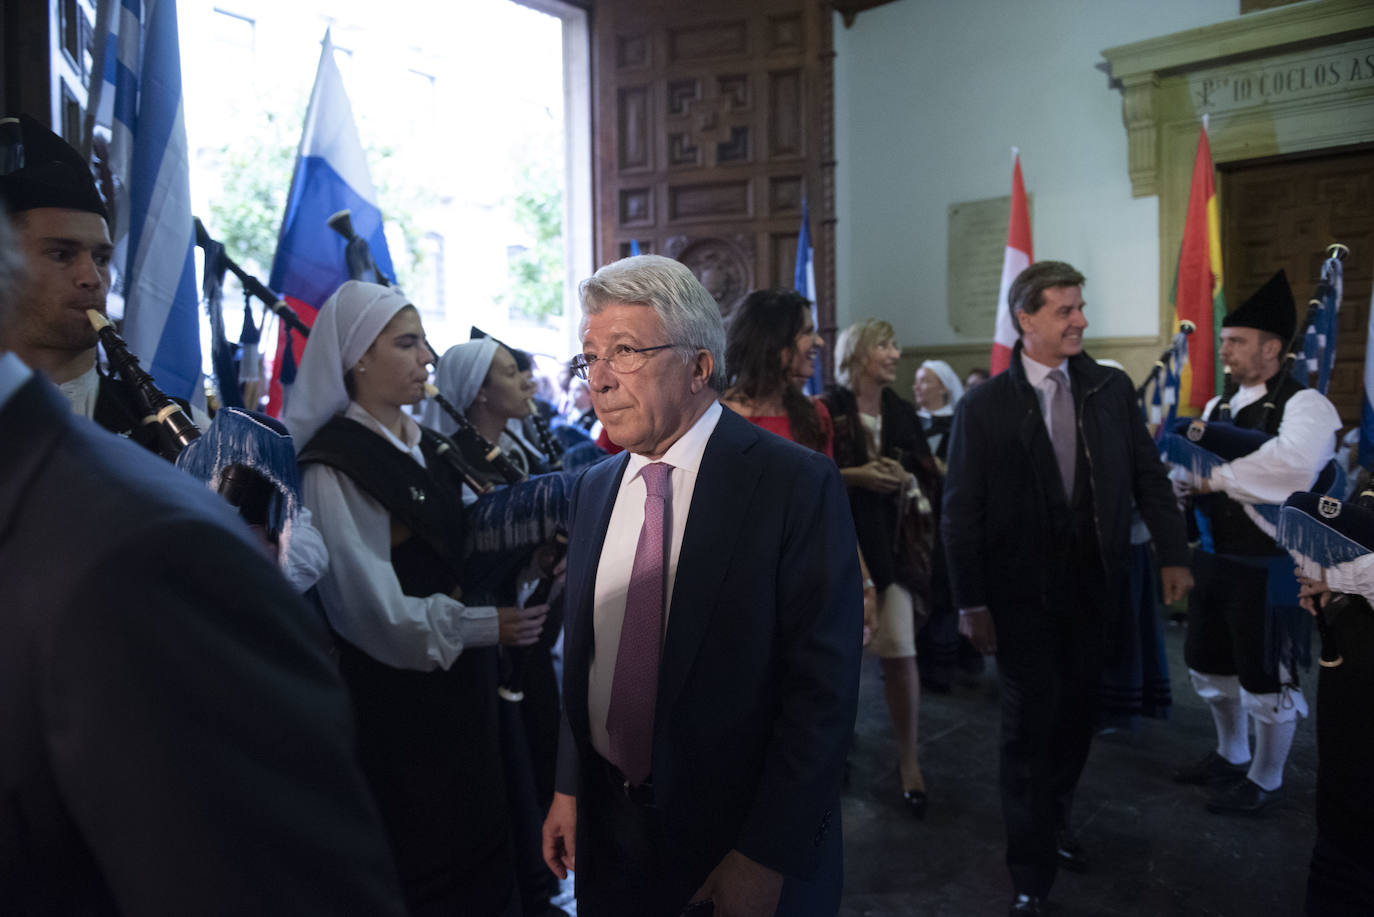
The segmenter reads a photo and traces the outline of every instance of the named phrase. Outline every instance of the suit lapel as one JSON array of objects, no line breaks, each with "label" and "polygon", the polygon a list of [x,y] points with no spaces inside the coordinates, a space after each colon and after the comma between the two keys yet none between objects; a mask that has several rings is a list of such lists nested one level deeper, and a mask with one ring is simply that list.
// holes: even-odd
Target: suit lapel
[{"label": "suit lapel", "polygon": [[659,690],[656,707],[656,723],[666,723],[667,714],[682,688],[717,607],[720,590],[739,536],[747,527],[747,513],[762,470],[761,462],[749,451],[760,435],[754,425],[725,408],[704,452],[692,498],[678,561],[666,637],[660,664]]},{"label": "suit lapel", "polygon": [[1050,504],[1067,505],[1067,498],[1063,491],[1062,479],[1059,473],[1058,464],[1035,390],[1032,386],[1028,396],[1024,401],[1025,408],[1019,430],[1020,440],[1030,458],[1042,490]]}]

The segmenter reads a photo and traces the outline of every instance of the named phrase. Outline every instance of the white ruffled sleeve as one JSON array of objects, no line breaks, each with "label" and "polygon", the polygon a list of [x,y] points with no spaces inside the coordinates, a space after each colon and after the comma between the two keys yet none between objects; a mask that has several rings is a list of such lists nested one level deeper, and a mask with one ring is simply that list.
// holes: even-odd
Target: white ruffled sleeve
[{"label": "white ruffled sleeve", "polygon": [[404,595],[390,562],[390,516],[383,507],[357,487],[351,478],[328,466],[313,463],[303,471],[303,497],[328,548],[330,565],[318,584],[328,621],[341,636],[379,661],[398,668],[425,670],[449,667],[465,648],[496,645],[499,632],[498,612],[492,607],[468,607],[445,594],[416,597]]},{"label": "white ruffled sleeve", "polygon": [[1342,423],[1332,403],[1315,390],[1306,389],[1293,395],[1286,403],[1277,435],[1254,452],[1218,467],[1210,474],[1209,483],[1213,491],[1223,491],[1239,503],[1280,504],[1295,492],[1308,490],[1322,469],[1334,455],[1335,437]]}]

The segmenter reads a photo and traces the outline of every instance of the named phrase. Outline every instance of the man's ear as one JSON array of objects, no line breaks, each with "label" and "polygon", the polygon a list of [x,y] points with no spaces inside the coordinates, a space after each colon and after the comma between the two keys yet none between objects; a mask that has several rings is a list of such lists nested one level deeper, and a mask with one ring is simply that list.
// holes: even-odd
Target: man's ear
[{"label": "man's ear", "polygon": [[[1283,340],[1277,335],[1266,335],[1263,345],[1266,352],[1266,356],[1271,359],[1282,359],[1287,342]],[[1269,344],[1273,345],[1271,350]]]},{"label": "man's ear", "polygon": [[691,392],[694,396],[709,386],[714,367],[714,359],[709,350],[700,349],[696,352],[693,364],[693,373],[691,381]]}]

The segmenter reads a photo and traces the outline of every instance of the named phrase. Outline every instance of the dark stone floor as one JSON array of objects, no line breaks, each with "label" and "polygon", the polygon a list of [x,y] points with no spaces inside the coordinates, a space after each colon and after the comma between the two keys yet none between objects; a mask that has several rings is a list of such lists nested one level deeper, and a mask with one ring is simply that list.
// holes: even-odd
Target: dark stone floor
[{"label": "dark stone floor", "polygon": [[[1300,724],[1285,776],[1285,800],[1263,818],[1235,819],[1206,812],[1204,790],[1173,783],[1169,774],[1177,764],[1197,758],[1215,743],[1210,714],[1190,688],[1182,657],[1183,629],[1167,628],[1174,703],[1169,721],[1143,720],[1138,729],[1098,736],[1076,797],[1075,827],[1093,862],[1087,875],[1061,872],[1051,897],[1057,917],[1204,917],[1295,917],[1301,913],[1306,869],[1314,837],[1315,737],[1311,719]],[[993,667],[976,687],[956,687],[951,695],[925,695],[921,713],[921,755],[931,800],[925,822],[914,821],[902,808],[892,739],[876,659],[865,659],[850,785],[843,802],[846,868],[843,917],[976,917],[1005,914],[1012,892],[1003,861],[1003,833],[996,782],[999,714]],[[1315,674],[1304,673],[1310,704]]]}]

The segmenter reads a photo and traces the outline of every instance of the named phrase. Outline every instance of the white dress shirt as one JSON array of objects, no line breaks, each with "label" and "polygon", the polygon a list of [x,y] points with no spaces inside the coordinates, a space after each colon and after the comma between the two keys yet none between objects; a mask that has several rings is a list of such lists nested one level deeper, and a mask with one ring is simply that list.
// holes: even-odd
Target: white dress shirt
[{"label": "white dress shirt", "polygon": [[[420,670],[449,667],[465,648],[495,645],[499,634],[497,611],[492,607],[469,607],[443,593],[422,597],[404,595],[391,564],[390,514],[343,472],[316,462],[305,467],[302,484],[304,504],[309,507],[328,547],[329,565],[318,585],[328,620],[340,635],[375,659],[393,667]],[[405,438],[400,439],[353,401],[345,413],[424,465],[419,448],[419,427],[411,418],[403,415]]]},{"label": "white dress shirt", "polygon": [[1332,592],[1357,594],[1374,603],[1374,554],[1366,554],[1348,562],[1331,566],[1324,571],[1326,583]]},{"label": "white dress shirt", "polygon": [[[1244,504],[1281,504],[1294,492],[1307,490],[1333,456],[1341,421],[1336,410],[1329,400],[1314,389],[1303,389],[1292,396],[1285,404],[1276,436],[1251,453],[1215,468],[1209,478],[1209,486]],[[1266,385],[1260,384],[1241,388],[1230,401],[1233,414],[1261,399],[1266,394]],[[1220,400],[1215,397],[1207,404],[1203,417],[1209,419]]]},{"label": "white dress shirt", "polygon": [[[591,742],[603,758],[609,755],[609,740],[605,724],[627,599],[627,593],[644,514],[646,488],[640,471],[654,460],[631,453],[615,499],[596,574],[593,615],[594,653],[590,667],[588,690]],[[670,501],[666,523],[669,538],[663,634],[666,630],[683,536],[703,454],[723,410],[715,401],[658,461],[670,465]]]}]

